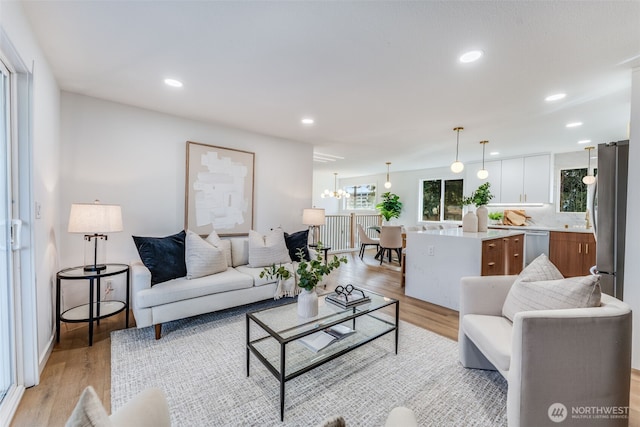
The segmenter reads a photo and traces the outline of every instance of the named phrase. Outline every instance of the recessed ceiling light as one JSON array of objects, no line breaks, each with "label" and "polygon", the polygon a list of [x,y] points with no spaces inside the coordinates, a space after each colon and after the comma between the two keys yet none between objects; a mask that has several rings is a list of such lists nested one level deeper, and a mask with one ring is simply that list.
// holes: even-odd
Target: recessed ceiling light
[{"label": "recessed ceiling light", "polygon": [[591,140],[587,139],[583,140],[579,140],[578,143],[579,144],[586,144],[591,142]]},{"label": "recessed ceiling light", "polygon": [[566,127],[569,128],[578,127],[582,125],[584,123],[580,122],[573,122],[566,124]]},{"label": "recessed ceiling light", "polygon": [[493,151],[489,153],[491,156],[495,156],[501,154],[497,151]]},{"label": "recessed ceiling light", "polygon": [[549,102],[556,101],[562,99],[566,97],[566,94],[564,93],[557,93],[559,94],[554,94],[546,97],[545,100],[545,101]]},{"label": "recessed ceiling light", "polygon": [[483,51],[479,50],[472,50],[474,51],[470,51],[463,54],[459,57],[459,61],[463,63],[468,63],[473,62],[477,60],[483,55]]},{"label": "recessed ceiling light", "polygon": [[314,119],[310,118],[303,118],[302,120],[301,118],[301,123],[307,125],[315,124],[314,123]]},{"label": "recessed ceiling light", "polygon": [[183,86],[183,83],[177,80],[169,78],[165,78],[167,79],[164,79],[164,83],[169,86],[179,88]]}]

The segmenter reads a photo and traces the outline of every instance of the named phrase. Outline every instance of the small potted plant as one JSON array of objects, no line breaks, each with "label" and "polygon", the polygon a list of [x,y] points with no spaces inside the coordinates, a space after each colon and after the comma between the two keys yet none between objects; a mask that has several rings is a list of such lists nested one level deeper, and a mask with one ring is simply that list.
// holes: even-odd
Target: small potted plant
[{"label": "small potted plant", "polygon": [[315,289],[323,278],[339,267],[341,263],[347,263],[346,257],[338,258],[335,254],[332,260],[327,259],[326,264],[321,255],[322,251],[322,243],[318,241],[316,256],[308,261],[304,260],[304,254],[302,249],[299,249],[297,253],[299,260],[296,270],[296,277],[283,265],[276,267],[275,264],[264,268],[259,277],[277,278],[284,286],[292,280],[297,280],[297,288],[301,288],[302,291],[298,297],[298,314],[302,317],[315,317],[318,313],[318,297]]},{"label": "small potted plant", "polygon": [[[488,210],[486,207],[490,200],[494,198],[490,191],[490,183],[487,182],[482,184],[468,197],[463,198],[463,204],[468,205],[472,204],[476,206],[477,227],[469,226],[465,229],[465,222],[463,217],[463,231],[472,231],[471,229],[476,228],[478,232],[486,232],[488,228]],[[471,215],[469,217],[469,222],[472,222]],[[465,217],[470,213],[470,211]]]},{"label": "small potted plant", "polygon": [[398,195],[388,192],[382,194],[382,201],[376,205],[376,209],[379,210],[384,219],[388,222],[393,218],[399,218],[402,210],[403,204],[399,199]]},{"label": "small potted plant", "polygon": [[491,222],[494,224],[500,224],[503,217],[503,212],[490,212],[488,215],[489,219],[493,221]]}]

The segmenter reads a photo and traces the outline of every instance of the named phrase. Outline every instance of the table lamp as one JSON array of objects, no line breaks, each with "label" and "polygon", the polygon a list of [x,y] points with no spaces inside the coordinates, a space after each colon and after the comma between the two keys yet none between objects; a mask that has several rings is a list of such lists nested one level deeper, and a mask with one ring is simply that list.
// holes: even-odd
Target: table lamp
[{"label": "table lamp", "polygon": [[312,232],[312,245],[317,246],[319,235],[319,226],[324,225],[325,223],[325,209],[319,208],[308,208],[303,210],[303,217],[302,221],[304,225],[308,225]]},{"label": "table lamp", "polygon": [[[73,233],[84,233],[85,247],[84,266],[84,270],[96,272],[106,269],[104,262],[105,251],[102,249],[99,256],[99,241],[106,241],[108,236],[104,233],[119,232],[123,230],[121,207],[118,205],[110,205],[102,204],[97,200],[91,204],[72,204],[69,219],[68,232]],[[93,238],[93,245],[90,244]]]}]

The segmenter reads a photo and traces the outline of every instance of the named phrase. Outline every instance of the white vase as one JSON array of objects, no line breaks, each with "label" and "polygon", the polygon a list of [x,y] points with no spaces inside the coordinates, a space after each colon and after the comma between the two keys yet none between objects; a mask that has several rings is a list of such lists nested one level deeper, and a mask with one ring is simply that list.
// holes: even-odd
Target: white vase
[{"label": "white vase", "polygon": [[477,216],[474,212],[470,211],[464,215],[463,220],[463,232],[478,232],[478,218]]},{"label": "white vase", "polygon": [[305,289],[304,288],[298,297],[297,308],[298,315],[305,318],[314,317],[318,315],[318,297],[315,289],[310,291]]},{"label": "white vase", "polygon": [[488,229],[488,209],[483,205],[476,209],[476,215],[478,219],[478,232],[486,232]]}]

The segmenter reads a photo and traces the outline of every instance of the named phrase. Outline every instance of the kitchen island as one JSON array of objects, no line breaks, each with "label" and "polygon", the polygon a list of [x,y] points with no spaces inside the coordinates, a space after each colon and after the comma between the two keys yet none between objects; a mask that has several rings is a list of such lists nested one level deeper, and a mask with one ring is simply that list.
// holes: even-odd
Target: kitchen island
[{"label": "kitchen island", "polygon": [[406,242],[406,280],[405,295],[459,311],[459,285],[461,277],[468,276],[518,274],[523,268],[523,254],[524,232],[519,230],[499,230],[491,229],[486,232],[471,233],[463,232],[462,228],[408,232]]}]

